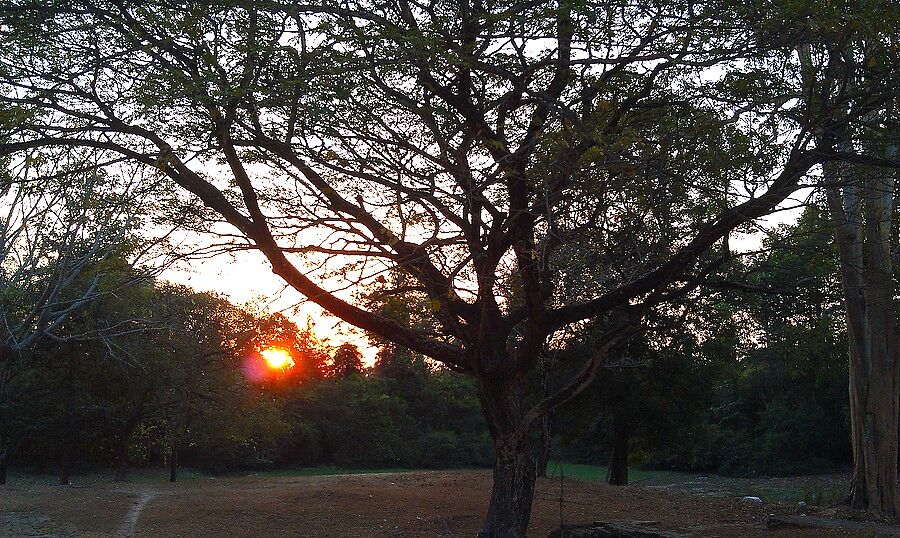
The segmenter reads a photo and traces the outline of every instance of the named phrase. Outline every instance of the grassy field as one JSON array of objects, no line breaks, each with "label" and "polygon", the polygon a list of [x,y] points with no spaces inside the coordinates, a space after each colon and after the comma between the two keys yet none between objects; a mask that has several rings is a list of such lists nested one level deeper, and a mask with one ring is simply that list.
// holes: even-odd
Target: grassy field
[{"label": "grassy field", "polygon": [[[388,472],[384,468],[346,474],[344,469],[318,468],[236,476],[185,475],[191,478],[174,484],[166,483],[163,470],[143,470],[132,474],[133,483],[114,484],[101,474],[74,475],[72,488],[56,486],[50,475],[40,475],[29,483],[18,482],[0,489],[0,536],[100,537],[105,536],[209,536],[400,537],[473,536],[478,532],[490,492],[491,472],[487,470]],[[797,504],[751,504],[733,498],[698,495],[670,487],[611,487],[598,480],[568,480],[562,489],[556,477],[538,480],[529,537],[545,537],[560,524],[600,521],[651,522],[656,527],[682,534],[706,536],[773,536],[766,528],[767,518],[773,514],[785,515],[801,513]],[[848,536],[847,532],[796,532],[792,530],[775,536]],[[597,477],[601,468],[580,468],[583,477]]]},{"label": "grassy field", "polygon": [[[294,477],[394,473],[416,471],[413,469],[395,467],[375,468],[345,468],[330,466],[291,468],[262,471],[247,471],[228,473],[210,473],[188,468],[181,468],[178,473],[178,481],[211,480],[251,476],[256,477]],[[56,484],[59,480],[56,475],[24,468],[15,467],[9,470],[9,484],[16,485]],[[127,482],[133,484],[151,484],[169,482],[169,468],[153,467],[142,467],[129,470]],[[73,485],[92,485],[110,481],[113,475],[113,471],[102,469],[83,469],[72,473],[71,480]]]},{"label": "grassy field", "polygon": [[[631,468],[629,472],[629,481],[633,485],[655,488],[667,488],[720,497],[758,497],[765,502],[780,502],[803,503],[816,506],[829,505],[842,499],[848,492],[849,476],[842,474],[777,478],[743,478],[725,477],[711,474],[645,470]],[[551,477],[559,477],[561,473],[565,479],[596,481],[606,481],[608,468],[604,466],[552,462],[548,465],[547,474]]]},{"label": "grassy field", "polygon": [[[547,470],[548,476],[559,477],[561,472],[565,478],[580,480],[605,481],[607,477],[608,467],[602,466],[553,462],[549,462]],[[657,485],[689,480],[698,475],[694,474],[671,471],[655,471],[629,468],[629,482],[634,485]]]},{"label": "grassy field", "polygon": [[[647,470],[633,468],[628,471],[631,485],[657,489],[669,489],[716,497],[758,497],[765,502],[803,503],[814,506],[825,506],[839,501],[846,495],[848,476],[842,474],[779,478],[739,478],[683,472]],[[211,474],[189,469],[179,470],[178,482],[190,482],[198,480],[220,480],[245,477],[279,478],[426,472],[422,470],[390,467],[361,469],[321,466],[221,474]],[[606,482],[607,466],[550,462],[547,471],[547,476],[559,480],[560,474],[567,480]],[[13,469],[10,474],[10,485],[51,485],[57,483],[57,476],[21,469]],[[132,484],[159,484],[168,482],[168,470],[160,468],[138,468],[129,472],[128,482]],[[111,471],[90,471],[72,474],[72,484],[89,486],[109,482],[112,476]]]}]

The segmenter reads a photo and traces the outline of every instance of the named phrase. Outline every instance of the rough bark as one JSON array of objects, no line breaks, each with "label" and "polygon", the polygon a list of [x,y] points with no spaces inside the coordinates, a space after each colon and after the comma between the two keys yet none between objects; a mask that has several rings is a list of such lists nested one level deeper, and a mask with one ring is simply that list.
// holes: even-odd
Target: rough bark
[{"label": "rough bark", "polygon": [[[8,398],[8,389],[11,377],[11,363],[13,356],[13,350],[7,345],[0,342],[0,409],[2,409]],[[8,432],[5,428],[0,427],[0,486],[7,484],[7,475],[8,457],[11,451],[11,441],[9,437]],[[0,422],[6,418],[0,413]]]},{"label": "rough bark", "polygon": [[482,404],[493,440],[495,455],[492,490],[490,502],[480,536],[484,538],[516,538],[524,536],[530,519],[536,478],[535,461],[526,438],[518,435],[517,428],[523,420],[521,405],[521,387],[519,382],[504,375],[495,373],[488,378],[479,378]]},{"label": "rough bark", "polygon": [[835,241],[839,255],[848,329],[849,353],[851,437],[854,461],[854,470],[850,499],[853,508],[871,511],[895,520],[900,514],[896,490],[898,447],[898,363],[898,351],[893,293],[892,262],[890,248],[890,231],[893,212],[894,179],[890,174],[874,175],[870,172],[855,184],[846,172],[835,165],[828,165],[825,172],[832,185],[828,188],[827,199],[835,229]]},{"label": "rough bark", "polygon": [[611,458],[608,472],[607,481],[610,485],[624,486],[628,484],[628,467],[629,445],[631,430],[630,426],[619,411],[614,415],[613,424],[613,437]]},{"label": "rough bark", "polygon": [[[536,459],[536,473],[538,477],[546,477],[550,454],[550,443],[551,437],[550,432],[551,418],[551,414],[548,410],[541,419],[540,432],[538,443]],[[542,378],[542,390],[541,394],[543,399],[549,397],[550,368],[545,368]]]},{"label": "rough bark", "polygon": [[515,449],[505,446],[496,448],[496,460],[494,466],[491,499],[483,527],[479,536],[485,538],[519,538],[524,536],[530,519],[536,478],[534,458],[524,449]]},{"label": "rough bark", "polygon": [[541,424],[540,435],[538,447],[538,451],[536,457],[536,472],[537,476],[542,478],[547,476],[547,467],[549,463],[550,451],[550,441],[551,437],[550,432],[550,413],[546,413],[542,419]]}]

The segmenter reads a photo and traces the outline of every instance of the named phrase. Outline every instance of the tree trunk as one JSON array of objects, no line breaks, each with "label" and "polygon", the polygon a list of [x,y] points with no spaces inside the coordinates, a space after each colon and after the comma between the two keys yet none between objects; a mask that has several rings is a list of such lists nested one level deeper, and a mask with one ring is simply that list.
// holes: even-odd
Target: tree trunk
[{"label": "tree trunk", "polygon": [[621,412],[617,412],[614,416],[613,423],[613,432],[612,451],[607,480],[610,485],[624,486],[628,484],[628,466],[629,444],[631,433],[630,425],[621,417]]},{"label": "tree trunk", "polygon": [[119,443],[116,449],[116,468],[114,482],[125,482],[127,478],[128,454],[131,438],[134,432],[140,424],[144,416],[144,411],[151,392],[150,389],[145,389],[141,394],[132,412],[123,425],[119,437]]},{"label": "tree trunk", "polygon": [[64,441],[62,448],[62,451],[60,465],[60,472],[59,481],[60,485],[70,485],[71,465],[71,447],[69,441]]},{"label": "tree trunk", "polygon": [[[0,409],[4,408],[9,399],[8,389],[11,381],[12,373],[11,363],[13,358],[13,350],[7,345],[0,342]],[[5,428],[0,426],[0,486],[7,485],[8,458],[12,450],[13,443],[9,436],[9,431]],[[4,413],[0,412],[0,424],[5,424],[6,417]]]},{"label": "tree trunk", "polygon": [[127,482],[128,453],[130,438],[130,434],[119,441],[116,452],[115,475],[114,482]]},{"label": "tree trunk", "polygon": [[173,445],[170,453],[169,462],[169,480],[171,483],[175,483],[177,479],[178,465],[178,450],[177,445]]},{"label": "tree trunk", "polygon": [[889,174],[880,177],[870,171],[856,183],[834,163],[825,167],[825,175],[832,185],[827,191],[827,199],[835,229],[835,240],[839,253],[849,341],[850,411],[854,470],[850,499],[852,508],[869,510],[895,520],[900,514],[896,490],[898,451],[898,392],[900,377],[893,291],[892,264],[890,245],[893,212],[894,178]]},{"label": "tree trunk", "polygon": [[[858,349],[851,349],[850,384],[850,407],[852,442],[854,461],[854,469],[850,499],[851,507],[858,509],[868,509],[895,519],[899,514],[896,491],[897,471],[897,436],[896,423],[897,411],[896,382],[892,378],[892,372],[886,371],[884,359],[865,360]],[[863,372],[867,362],[873,366],[872,371],[877,373],[869,377]]]},{"label": "tree trunk", "polygon": [[480,394],[484,411],[494,443],[495,458],[492,489],[490,502],[480,536],[484,538],[517,538],[524,537],[530,518],[536,479],[535,462],[526,437],[517,437],[516,431],[523,418],[521,408],[521,389],[517,382],[504,376],[495,376],[490,384],[479,378]]},{"label": "tree trunk", "polygon": [[517,538],[524,537],[530,519],[536,478],[534,459],[526,449],[515,450],[504,447],[498,447],[495,443],[496,459],[494,466],[492,491],[489,507],[482,530],[479,536],[485,538]]},{"label": "tree trunk", "polygon": [[[550,412],[548,412],[541,418],[541,425],[538,449],[536,460],[536,473],[538,477],[546,477],[550,454],[550,445],[551,437],[550,433],[551,419]],[[542,389],[541,393],[543,399],[549,397],[550,372],[550,368],[546,366],[542,378]]]},{"label": "tree trunk", "polygon": [[547,467],[549,463],[550,451],[550,414],[549,412],[541,419],[541,427],[538,451],[536,458],[536,476],[544,478],[547,476]]}]

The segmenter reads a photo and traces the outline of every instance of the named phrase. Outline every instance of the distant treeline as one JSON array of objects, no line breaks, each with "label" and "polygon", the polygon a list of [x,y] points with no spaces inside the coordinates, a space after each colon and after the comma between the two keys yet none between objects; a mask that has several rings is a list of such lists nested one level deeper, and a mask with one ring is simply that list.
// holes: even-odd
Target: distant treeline
[{"label": "distant treeline", "polygon": [[[109,293],[69,327],[85,337],[48,344],[21,358],[21,365],[6,385],[7,395],[0,406],[0,432],[13,464],[58,471],[65,483],[75,465],[114,467],[117,480],[126,480],[129,466],[166,464],[191,466],[213,472],[309,465],[431,467],[483,466],[491,464],[491,445],[472,380],[453,372],[435,368],[422,358],[385,346],[373,368],[364,368],[359,350],[348,343],[332,349],[317,340],[309,328],[302,329],[280,314],[269,315],[237,307],[221,297],[143,278],[126,269],[116,278],[106,278],[102,284]],[[273,346],[288,352],[295,364],[280,370],[268,367],[259,352]]]},{"label": "distant treeline", "polygon": [[[239,308],[220,297],[144,278],[125,266],[111,272],[107,263],[100,285],[102,298],[66,324],[67,340],[47,343],[19,360],[0,403],[0,435],[14,463],[59,470],[64,480],[75,463],[115,467],[118,479],[124,479],[128,465],[182,464],[215,472],[292,466],[393,467],[422,468],[484,466],[492,464],[492,447],[473,380],[404,350],[385,344],[373,368],[364,368],[359,351],[348,343],[332,349],[285,317]],[[790,474],[836,470],[850,465],[846,344],[834,264],[828,251],[828,237],[820,232],[823,217],[811,209],[797,226],[770,239],[763,253],[734,268],[753,289],[731,289],[725,284],[691,304],[690,317],[669,311],[657,313],[652,338],[639,336],[608,362],[595,386],[551,413],[548,438],[539,427],[531,439],[534,449],[547,458],[606,464],[621,471],[629,465],[730,474]],[[541,373],[524,380],[533,401],[559,386],[592,353],[590,327],[563,338],[543,356]],[[289,353],[296,366],[279,371],[264,367],[259,352],[273,345]],[[412,307],[393,302],[394,315]]]}]

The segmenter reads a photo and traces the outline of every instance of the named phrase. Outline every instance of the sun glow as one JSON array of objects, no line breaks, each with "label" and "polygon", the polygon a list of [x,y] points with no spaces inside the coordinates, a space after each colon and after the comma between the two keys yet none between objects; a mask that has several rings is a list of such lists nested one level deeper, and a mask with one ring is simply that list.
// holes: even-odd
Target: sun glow
[{"label": "sun glow", "polygon": [[294,366],[295,362],[288,351],[282,348],[274,347],[270,347],[260,352],[269,368],[279,370],[290,368]]}]

